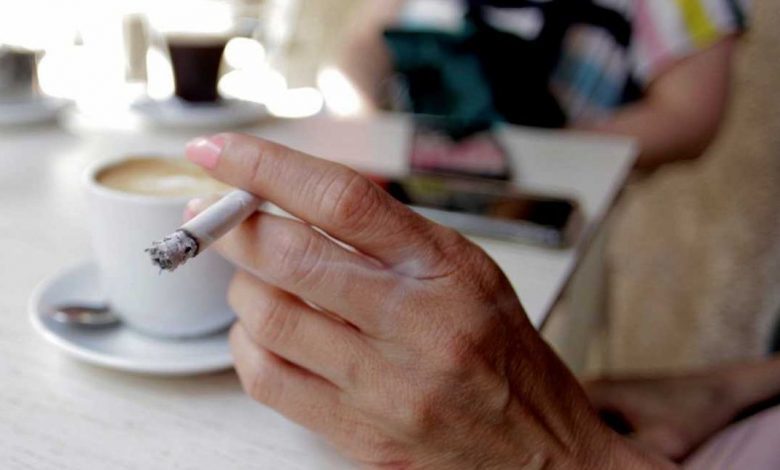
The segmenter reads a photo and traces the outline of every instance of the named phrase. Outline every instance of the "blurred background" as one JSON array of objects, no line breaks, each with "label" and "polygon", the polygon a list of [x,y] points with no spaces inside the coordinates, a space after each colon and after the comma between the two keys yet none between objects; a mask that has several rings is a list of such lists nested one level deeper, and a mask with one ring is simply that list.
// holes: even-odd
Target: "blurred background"
[{"label": "blurred background", "polygon": [[334,50],[357,2],[353,0],[320,1],[316,0],[253,0],[221,1],[199,0],[126,0],[111,2],[92,0],[61,2],[54,0],[4,1],[0,5],[0,43],[7,49],[31,51],[36,55],[39,90],[45,95],[72,100],[80,112],[103,119],[106,126],[119,118],[118,112],[143,95],[161,100],[174,94],[174,79],[164,36],[169,33],[223,34],[228,37],[218,86],[222,96],[242,99],[266,105],[273,116],[296,117],[317,114],[325,104],[322,90],[329,90],[332,110],[342,114],[355,113],[357,104],[332,66]]}]

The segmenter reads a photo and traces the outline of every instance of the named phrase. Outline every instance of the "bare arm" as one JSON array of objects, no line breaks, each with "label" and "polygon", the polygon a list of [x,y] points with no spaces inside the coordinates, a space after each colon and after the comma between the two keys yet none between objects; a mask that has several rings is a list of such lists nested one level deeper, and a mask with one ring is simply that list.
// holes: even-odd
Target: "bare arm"
[{"label": "bare arm", "polygon": [[780,400],[780,355],[771,358],[751,363],[726,367],[722,373],[722,380],[726,383],[728,397],[740,414],[746,411],[756,411],[764,405],[770,402],[774,403]]},{"label": "bare arm", "polygon": [[394,22],[405,0],[372,0],[365,4],[355,17],[354,26],[349,33],[343,50],[339,57],[338,66],[352,82],[363,99],[365,108],[369,109],[377,106],[382,100],[382,83],[392,72],[392,65],[390,56],[382,36],[384,29]]},{"label": "bare arm", "polygon": [[727,102],[730,84],[730,69],[735,41],[735,37],[727,37],[709,48],[674,64],[652,81],[644,99],[621,110],[606,121],[578,123],[575,127],[585,129],[630,136],[638,140],[641,150],[637,166],[648,170],[672,161],[696,158],[701,154],[716,136]]},{"label": "bare arm", "polygon": [[588,382],[586,388],[593,405],[611,425],[629,435],[644,447],[676,460],[684,458],[701,443],[736,419],[776,405],[780,402],[780,355],[771,358],[730,365],[678,375],[619,377]]}]

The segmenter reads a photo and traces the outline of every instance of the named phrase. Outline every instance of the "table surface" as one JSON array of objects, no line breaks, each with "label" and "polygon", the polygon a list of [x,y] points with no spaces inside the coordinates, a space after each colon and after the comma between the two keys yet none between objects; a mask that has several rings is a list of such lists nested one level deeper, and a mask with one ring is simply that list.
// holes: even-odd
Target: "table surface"
[{"label": "table surface", "polygon": [[[32,129],[0,130],[0,460],[2,468],[71,469],[104,468],[343,468],[348,465],[310,433],[245,397],[233,372],[174,379],[127,374],[82,364],[64,355],[35,334],[27,318],[26,302],[35,285],[58,269],[90,258],[90,248],[84,222],[86,215],[78,180],[84,167],[94,160],[135,153],[179,154],[192,133],[78,133],[54,127],[41,127]],[[498,135],[513,157],[518,182],[523,188],[577,197],[586,217],[586,236],[598,228],[619,191],[636,155],[630,141],[580,134],[506,127]],[[402,116],[384,115],[367,120],[341,121],[320,117],[294,121],[272,121],[248,130],[319,156],[336,159],[359,169],[391,174],[403,172],[410,123]],[[565,250],[550,250],[507,242],[474,238],[507,273],[535,325],[541,324],[570,277],[583,251],[584,243]]]}]

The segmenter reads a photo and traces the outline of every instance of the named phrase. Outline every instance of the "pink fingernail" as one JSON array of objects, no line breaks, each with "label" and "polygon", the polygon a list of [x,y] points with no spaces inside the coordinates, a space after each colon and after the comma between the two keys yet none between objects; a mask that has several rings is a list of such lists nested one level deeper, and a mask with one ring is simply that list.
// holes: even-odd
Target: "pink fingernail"
[{"label": "pink fingernail", "polygon": [[227,140],[221,135],[215,135],[210,137],[199,137],[187,143],[186,148],[186,156],[192,162],[205,168],[210,170],[216,168],[219,158]]}]

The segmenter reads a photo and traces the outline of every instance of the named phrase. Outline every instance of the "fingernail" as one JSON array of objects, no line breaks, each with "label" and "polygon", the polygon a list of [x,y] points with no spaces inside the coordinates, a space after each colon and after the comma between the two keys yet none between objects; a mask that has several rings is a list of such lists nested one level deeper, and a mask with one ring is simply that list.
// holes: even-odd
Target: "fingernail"
[{"label": "fingernail", "polygon": [[186,205],[183,218],[185,222],[191,219],[203,210],[205,204],[203,199],[199,198],[196,198],[189,201]]},{"label": "fingernail", "polygon": [[192,162],[207,169],[212,169],[216,168],[220,156],[225,144],[225,138],[220,135],[215,135],[210,137],[199,137],[190,141],[186,145],[186,156]]}]

